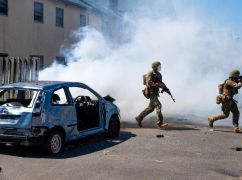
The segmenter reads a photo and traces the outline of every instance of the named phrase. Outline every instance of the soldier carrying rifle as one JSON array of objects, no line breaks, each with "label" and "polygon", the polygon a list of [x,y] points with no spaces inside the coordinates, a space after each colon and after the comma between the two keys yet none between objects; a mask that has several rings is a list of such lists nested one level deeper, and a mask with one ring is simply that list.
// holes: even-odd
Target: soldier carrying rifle
[{"label": "soldier carrying rifle", "polygon": [[241,88],[242,84],[242,78],[240,75],[240,71],[236,70],[234,70],[229,73],[229,78],[225,80],[225,82],[224,83],[219,85],[219,94],[221,94],[217,96],[217,104],[223,103],[222,104],[222,114],[215,116],[209,116],[208,118],[209,126],[213,131],[213,125],[215,121],[224,119],[229,117],[230,112],[232,112],[233,116],[233,123],[234,129],[232,130],[236,133],[241,133],[242,131],[239,127],[239,117],[240,115],[237,104],[237,101],[233,99],[234,95],[238,94],[238,90]]},{"label": "soldier carrying rifle", "polygon": [[162,76],[160,72],[158,71],[161,71],[161,63],[157,61],[157,62],[152,63],[152,68],[153,70],[149,72],[145,75],[143,77],[144,81],[144,85],[146,85],[146,87],[143,91],[144,96],[150,100],[149,106],[145,109],[135,118],[140,128],[142,127],[142,121],[145,117],[156,109],[157,119],[157,124],[160,128],[165,127],[169,124],[166,123],[163,123],[163,116],[161,110],[161,104],[159,100],[158,101],[159,94],[159,90],[161,87],[162,91],[160,92],[167,92],[171,97],[174,102],[175,102],[175,100],[172,95],[168,88],[166,86],[162,81]]}]

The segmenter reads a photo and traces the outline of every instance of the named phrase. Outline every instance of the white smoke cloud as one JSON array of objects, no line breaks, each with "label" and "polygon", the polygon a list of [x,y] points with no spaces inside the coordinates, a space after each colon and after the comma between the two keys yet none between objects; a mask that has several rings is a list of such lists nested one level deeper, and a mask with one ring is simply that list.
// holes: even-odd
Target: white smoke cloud
[{"label": "white smoke cloud", "polygon": [[[74,81],[82,82],[87,84],[98,92],[103,95],[110,94],[117,100],[116,103],[120,107],[123,120],[130,120],[134,121],[134,117],[148,105],[148,101],[143,96],[141,90],[143,89],[142,80],[142,75],[150,70],[152,61],[160,60],[162,64],[162,72],[164,81],[170,89],[177,102],[175,104],[165,92],[160,98],[163,105],[163,111],[165,118],[167,114],[176,115],[178,119],[180,115],[193,114],[203,117],[205,122],[208,115],[220,112],[220,107],[215,104],[215,98],[217,94],[217,85],[223,82],[231,69],[236,68],[241,69],[242,56],[240,52],[242,48],[242,42],[232,38],[231,34],[233,30],[232,28],[219,25],[214,22],[207,22],[187,10],[179,8],[179,12],[174,10],[170,13],[162,13],[159,17],[156,10],[155,16],[139,16],[138,20],[136,14],[126,16],[132,28],[124,33],[131,32],[131,37],[129,42],[114,48],[106,38],[99,32],[90,28],[76,30],[75,35],[80,41],[64,51],[68,63],[67,67],[55,63],[50,67],[40,73],[40,80],[51,80]],[[169,4],[169,10],[173,8]]]}]

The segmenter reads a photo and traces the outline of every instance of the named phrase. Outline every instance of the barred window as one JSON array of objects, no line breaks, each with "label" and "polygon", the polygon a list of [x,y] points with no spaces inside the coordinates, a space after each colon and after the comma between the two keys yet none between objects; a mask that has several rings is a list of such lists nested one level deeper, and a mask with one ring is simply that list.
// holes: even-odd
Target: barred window
[{"label": "barred window", "polygon": [[43,23],[43,3],[35,2],[34,3],[34,21]]},{"label": "barred window", "polygon": [[64,27],[64,10],[60,8],[56,8],[56,26],[59,27]]},{"label": "barred window", "polygon": [[8,15],[8,0],[0,0],[0,15]]}]

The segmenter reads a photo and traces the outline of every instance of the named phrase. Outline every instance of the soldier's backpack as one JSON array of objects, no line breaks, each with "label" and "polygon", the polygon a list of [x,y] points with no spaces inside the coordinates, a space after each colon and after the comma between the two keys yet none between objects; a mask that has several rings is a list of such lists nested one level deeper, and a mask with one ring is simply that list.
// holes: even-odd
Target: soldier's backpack
[{"label": "soldier's backpack", "polygon": [[143,77],[143,85],[147,86],[145,87],[146,88],[142,90],[144,96],[148,99],[150,98],[149,89],[148,91],[147,84],[147,74],[144,74]]},{"label": "soldier's backpack", "polygon": [[224,82],[224,83],[218,85],[218,91],[221,96],[224,92],[225,84],[227,80],[227,78]]},{"label": "soldier's backpack", "polygon": [[224,83],[220,84],[218,86],[218,91],[221,96],[223,94],[224,84]]},{"label": "soldier's backpack", "polygon": [[218,90],[219,94],[216,98],[216,103],[218,104],[222,103],[223,99],[224,101],[224,95],[223,97],[225,82],[228,80],[225,80],[224,83],[218,85]]},{"label": "soldier's backpack", "polygon": [[147,85],[147,74],[144,74],[143,77],[143,85]]}]

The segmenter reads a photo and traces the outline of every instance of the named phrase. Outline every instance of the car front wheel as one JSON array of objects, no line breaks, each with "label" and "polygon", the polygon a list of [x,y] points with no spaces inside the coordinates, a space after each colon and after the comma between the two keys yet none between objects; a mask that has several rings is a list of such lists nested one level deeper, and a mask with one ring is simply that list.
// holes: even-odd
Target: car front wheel
[{"label": "car front wheel", "polygon": [[61,151],[63,144],[63,137],[62,133],[56,130],[52,131],[54,132],[51,132],[47,139],[47,140],[44,145],[44,151],[48,154],[57,154]]},{"label": "car front wheel", "polygon": [[119,135],[120,129],[120,121],[118,116],[115,115],[111,117],[109,124],[107,135],[110,137],[117,137]]}]

